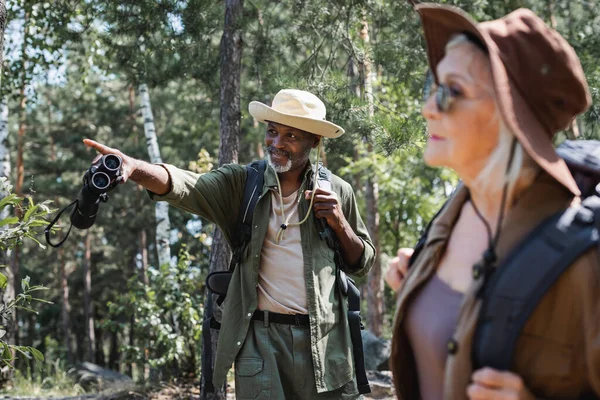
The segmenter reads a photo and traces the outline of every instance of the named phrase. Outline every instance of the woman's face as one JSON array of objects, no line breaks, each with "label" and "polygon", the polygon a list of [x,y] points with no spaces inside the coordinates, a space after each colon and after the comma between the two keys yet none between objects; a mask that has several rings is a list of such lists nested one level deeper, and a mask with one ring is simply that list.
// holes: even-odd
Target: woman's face
[{"label": "woman's face", "polygon": [[475,179],[486,164],[498,141],[499,124],[493,92],[493,85],[489,61],[486,55],[469,41],[451,46],[447,53],[437,66],[437,74],[441,85],[448,85],[451,103],[447,111],[443,112],[438,109],[435,98],[436,86],[432,90],[432,94],[423,107],[422,113],[427,122],[428,138],[424,158],[426,163],[432,166],[444,166],[452,168],[463,178]]}]

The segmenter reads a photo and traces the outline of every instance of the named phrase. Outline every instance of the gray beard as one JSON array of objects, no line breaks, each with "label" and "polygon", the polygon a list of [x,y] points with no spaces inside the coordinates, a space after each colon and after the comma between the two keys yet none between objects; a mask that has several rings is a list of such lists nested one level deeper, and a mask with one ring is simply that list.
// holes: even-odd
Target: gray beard
[{"label": "gray beard", "polygon": [[274,163],[271,159],[271,155],[269,152],[267,157],[269,165],[278,173],[283,173],[287,172],[291,169],[292,165],[292,159],[288,157],[287,163],[284,165],[279,165]]}]

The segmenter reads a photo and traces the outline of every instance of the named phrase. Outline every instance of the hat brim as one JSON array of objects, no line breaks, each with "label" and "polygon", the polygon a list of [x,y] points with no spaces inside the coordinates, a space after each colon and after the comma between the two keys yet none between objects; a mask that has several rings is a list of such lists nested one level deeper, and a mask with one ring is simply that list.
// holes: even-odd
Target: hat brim
[{"label": "hat brim", "polygon": [[269,121],[278,123],[308,132],[317,135],[329,138],[337,138],[345,133],[344,129],[337,125],[325,120],[320,120],[284,113],[277,111],[271,107],[257,101],[252,101],[249,105],[249,112],[258,122],[268,123]]},{"label": "hat brim", "polygon": [[564,160],[558,156],[552,142],[553,133],[539,121],[524,98],[513,84],[501,58],[497,46],[485,30],[479,28],[474,20],[463,11],[455,7],[424,3],[420,3],[415,6],[416,11],[420,14],[427,44],[427,51],[430,67],[437,81],[437,66],[445,54],[445,46],[454,34],[468,33],[481,41],[488,51],[497,103],[504,122],[534,161],[543,169],[574,194],[579,195],[580,191]]}]

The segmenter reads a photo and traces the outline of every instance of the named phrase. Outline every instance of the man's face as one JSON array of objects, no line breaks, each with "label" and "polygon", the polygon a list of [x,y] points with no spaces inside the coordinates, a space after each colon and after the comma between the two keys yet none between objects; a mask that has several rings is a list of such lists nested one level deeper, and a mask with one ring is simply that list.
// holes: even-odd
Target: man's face
[{"label": "man's face", "polygon": [[318,145],[320,137],[299,129],[273,122],[268,122],[265,138],[265,144],[267,148],[269,164],[279,173],[283,173],[305,167],[308,161],[310,150]]}]

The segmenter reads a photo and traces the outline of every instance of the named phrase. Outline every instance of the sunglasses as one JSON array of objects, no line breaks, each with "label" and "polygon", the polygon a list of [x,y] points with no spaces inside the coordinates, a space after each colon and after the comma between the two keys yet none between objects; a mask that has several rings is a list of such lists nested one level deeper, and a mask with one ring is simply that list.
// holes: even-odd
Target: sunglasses
[{"label": "sunglasses", "polygon": [[429,70],[425,80],[423,92],[423,101],[426,102],[433,93],[435,96],[435,101],[439,112],[448,112],[450,108],[456,97],[460,96],[456,91],[449,86],[445,84],[441,83],[437,85],[435,84],[433,74]]}]

